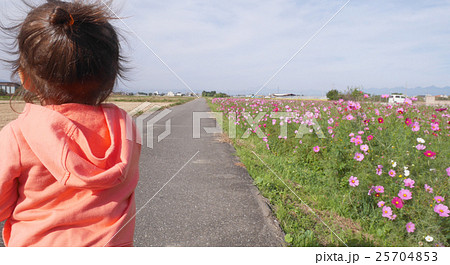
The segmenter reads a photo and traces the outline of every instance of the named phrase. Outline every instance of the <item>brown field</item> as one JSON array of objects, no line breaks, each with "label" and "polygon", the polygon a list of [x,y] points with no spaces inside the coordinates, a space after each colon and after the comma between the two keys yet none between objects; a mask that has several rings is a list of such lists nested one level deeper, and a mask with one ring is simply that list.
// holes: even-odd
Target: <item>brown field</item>
[{"label": "brown field", "polygon": [[[18,117],[23,110],[25,104],[24,102],[16,101],[11,102],[11,107],[9,101],[0,101],[0,129],[2,128],[10,122]],[[143,102],[111,102],[114,104],[128,112],[132,111],[135,108]],[[151,105],[153,106],[157,105],[162,107],[172,104],[169,102],[158,102]],[[11,109],[13,108],[16,112]]]}]

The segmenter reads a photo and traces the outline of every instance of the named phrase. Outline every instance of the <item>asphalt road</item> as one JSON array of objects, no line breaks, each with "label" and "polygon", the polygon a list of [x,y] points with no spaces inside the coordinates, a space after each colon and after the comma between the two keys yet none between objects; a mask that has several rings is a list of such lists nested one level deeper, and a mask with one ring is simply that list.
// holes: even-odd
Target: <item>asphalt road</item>
[{"label": "asphalt road", "polygon": [[[269,208],[259,193],[247,171],[235,164],[240,160],[234,155],[235,149],[227,143],[218,141],[220,134],[207,134],[203,128],[199,138],[193,138],[193,112],[210,112],[205,99],[198,99],[186,104],[172,108],[170,113],[156,123],[153,132],[153,148],[142,147],[140,169],[140,181],[136,192],[137,210],[142,209],[136,217],[135,246],[221,246],[225,247],[238,246],[282,246],[284,241],[282,233],[274,219]],[[159,142],[156,138],[166,130],[166,120],[170,120],[171,134]],[[216,123],[214,119],[201,119],[201,128],[214,127]],[[156,196],[155,195],[164,186]]]},{"label": "asphalt road", "polygon": [[[283,234],[265,201],[260,195],[247,171],[243,168],[236,165],[240,160],[234,155],[235,149],[227,143],[217,141],[220,135],[207,133],[202,128],[200,138],[193,138],[193,112],[209,112],[205,99],[198,99],[185,104],[171,108],[170,112],[153,124],[153,129],[147,124],[143,137],[145,140],[153,131],[153,142],[144,141],[140,162],[140,179],[136,193],[136,200],[138,212],[136,216],[135,246],[140,247],[167,246],[196,247],[279,246],[283,246]],[[201,127],[215,127],[215,119],[201,119]],[[159,111],[144,120],[157,120],[157,115],[164,116]],[[158,142],[158,137],[165,133],[166,128],[170,128],[170,133],[166,133],[167,137]],[[170,119],[170,126],[166,125]]]}]

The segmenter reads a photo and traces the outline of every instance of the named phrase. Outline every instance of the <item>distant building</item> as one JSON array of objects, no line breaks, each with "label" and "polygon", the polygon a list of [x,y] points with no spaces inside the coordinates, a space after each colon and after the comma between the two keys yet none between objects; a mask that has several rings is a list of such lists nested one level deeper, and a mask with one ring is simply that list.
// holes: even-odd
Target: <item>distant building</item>
[{"label": "distant building", "polygon": [[166,94],[168,95],[166,96],[173,97],[175,96],[174,92],[170,91]]},{"label": "distant building", "polygon": [[289,93],[276,93],[271,95],[274,97],[289,97],[296,96],[295,94]]},{"label": "distant building", "polygon": [[20,85],[16,83],[12,82],[0,82],[0,89],[8,94],[14,94],[16,90],[17,89],[21,86]]},{"label": "distant building", "polygon": [[184,96],[184,94],[180,92],[178,92],[177,91],[176,96]]}]

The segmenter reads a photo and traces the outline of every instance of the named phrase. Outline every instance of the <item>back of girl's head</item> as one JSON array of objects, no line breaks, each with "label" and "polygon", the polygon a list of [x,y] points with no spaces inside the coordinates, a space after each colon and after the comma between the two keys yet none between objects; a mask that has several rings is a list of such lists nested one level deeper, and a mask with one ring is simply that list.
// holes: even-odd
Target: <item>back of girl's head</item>
[{"label": "back of girl's head", "polygon": [[32,8],[23,22],[16,26],[11,28],[16,30],[16,43],[18,47],[18,58],[13,63],[13,71],[21,75],[28,94],[23,97],[29,102],[33,97],[39,99],[41,103],[48,104],[78,103],[92,105],[100,104],[111,94],[117,78],[122,74],[122,59],[120,55],[120,45],[116,31],[109,21],[112,17],[107,6],[100,2],[93,2],[81,1],[67,2],[52,0],[48,0],[44,4]]}]

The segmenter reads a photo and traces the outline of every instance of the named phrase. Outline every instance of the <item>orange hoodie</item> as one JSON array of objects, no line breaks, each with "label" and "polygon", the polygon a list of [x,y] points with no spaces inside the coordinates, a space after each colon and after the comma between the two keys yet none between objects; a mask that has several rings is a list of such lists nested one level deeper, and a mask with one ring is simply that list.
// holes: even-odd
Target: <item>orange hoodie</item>
[{"label": "orange hoodie", "polygon": [[7,219],[3,232],[5,246],[133,246],[135,204],[134,192],[139,176],[139,166],[140,146],[137,142],[135,126],[126,112],[111,104],[92,106],[73,104],[42,106],[27,104],[23,112],[18,119],[5,126],[0,133],[0,221]]}]

